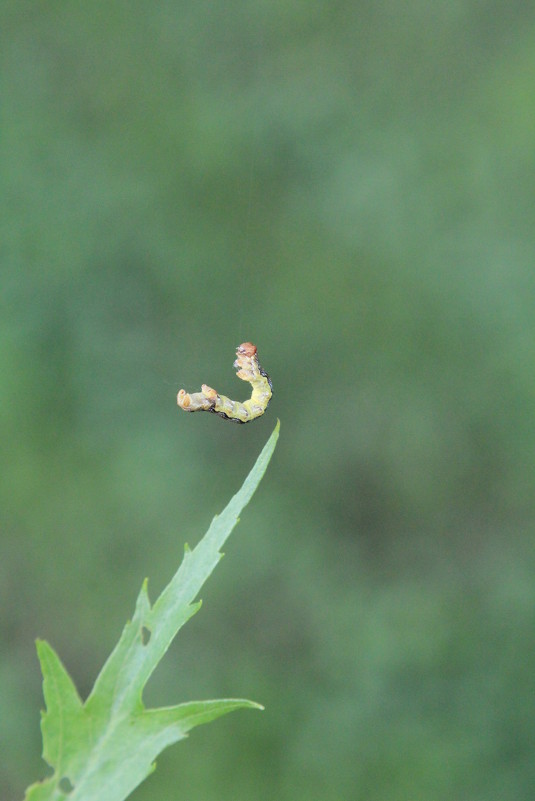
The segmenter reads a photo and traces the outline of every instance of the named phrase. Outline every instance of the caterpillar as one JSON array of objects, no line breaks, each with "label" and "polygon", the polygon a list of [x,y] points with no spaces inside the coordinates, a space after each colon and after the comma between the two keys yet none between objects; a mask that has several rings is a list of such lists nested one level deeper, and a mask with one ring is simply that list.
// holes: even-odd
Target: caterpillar
[{"label": "caterpillar", "polygon": [[240,345],[236,351],[236,359],[233,366],[238,371],[236,376],[252,385],[252,397],[242,403],[230,399],[203,383],[201,392],[189,394],[183,389],[178,392],[177,403],[179,407],[188,412],[207,411],[218,415],[224,419],[241,424],[256,419],[264,413],[272,397],[272,383],[270,378],[260,365],[258,359],[256,346],[248,341]]}]

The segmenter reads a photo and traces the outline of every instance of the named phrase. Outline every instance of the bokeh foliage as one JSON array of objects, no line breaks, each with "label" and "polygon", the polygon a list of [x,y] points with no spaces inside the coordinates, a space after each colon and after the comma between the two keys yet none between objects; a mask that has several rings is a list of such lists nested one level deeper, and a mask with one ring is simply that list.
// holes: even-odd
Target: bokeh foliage
[{"label": "bokeh foliage", "polygon": [[[0,218],[2,247],[0,336],[1,516],[0,797],[14,800],[42,771],[37,711],[43,704],[33,637],[44,636],[61,653],[78,686],[87,691],[132,609],[138,585],[148,574],[154,596],[174,571],[185,540],[194,543],[245,476],[278,415],[283,432],[274,463],[205,596],[204,612],[184,631],[149,687],[148,704],[236,694],[265,703],[265,714],[228,718],[161,757],[159,770],[132,798],[404,801],[528,801],[535,783],[534,359],[535,12],[519,1],[418,3],[281,0],[240,2],[24,3],[4,0],[2,10],[4,211]],[[204,381],[230,395],[243,389],[231,373],[234,347],[252,339],[274,382],[275,396],[265,418],[242,427],[208,415],[182,415],[174,404],[178,387],[194,390]]]}]

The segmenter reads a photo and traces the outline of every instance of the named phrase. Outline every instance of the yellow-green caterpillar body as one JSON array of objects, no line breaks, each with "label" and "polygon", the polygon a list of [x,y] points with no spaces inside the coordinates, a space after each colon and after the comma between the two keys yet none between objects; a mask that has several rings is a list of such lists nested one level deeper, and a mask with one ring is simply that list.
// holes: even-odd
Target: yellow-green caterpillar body
[{"label": "yellow-green caterpillar body", "polygon": [[189,394],[183,389],[178,392],[177,403],[185,412],[206,411],[217,414],[223,418],[238,423],[246,423],[261,416],[265,411],[272,397],[272,383],[268,375],[259,364],[256,346],[249,342],[241,344],[237,349],[234,368],[238,370],[237,376],[241,379],[250,383],[252,387],[252,393],[251,398],[243,402],[234,401],[208,386],[203,383],[201,392]]}]

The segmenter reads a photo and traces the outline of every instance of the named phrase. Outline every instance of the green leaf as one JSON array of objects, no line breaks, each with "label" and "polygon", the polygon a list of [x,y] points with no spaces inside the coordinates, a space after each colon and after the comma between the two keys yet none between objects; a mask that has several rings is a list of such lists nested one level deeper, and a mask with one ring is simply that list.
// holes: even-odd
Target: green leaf
[{"label": "green leaf", "polygon": [[102,669],[86,702],[82,703],[73,683],[54,650],[44,640],[36,643],[44,680],[43,687],[47,711],[42,715],[43,757],[55,771],[51,777],[28,788],[25,801],[59,801],[67,798],[71,801],[123,801],[155,768],[154,760],[165,747],[184,738],[189,730],[239,708],[263,708],[257,704],[243,699],[225,699],[186,703],[157,709],[144,709],[142,694],[147,681],[180,628],[201,606],[194,600],[221,557],[221,548],[238,521],[240,512],[250,500],[266,469],[278,439],[279,427],[279,422],[243,485],[221,514],[215,517],[207,533],[192,552],[186,546],[182,563],[175,575],[151,608],[146,580],[141,588],[132,620],[126,624],[118,643]]}]

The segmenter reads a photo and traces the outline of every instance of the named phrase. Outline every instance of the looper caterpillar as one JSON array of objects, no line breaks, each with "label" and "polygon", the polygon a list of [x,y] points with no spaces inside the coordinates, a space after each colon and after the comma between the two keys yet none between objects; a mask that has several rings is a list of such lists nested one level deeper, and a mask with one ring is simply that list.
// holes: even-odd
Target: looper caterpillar
[{"label": "looper caterpillar", "polygon": [[268,375],[259,364],[256,345],[246,341],[237,348],[234,368],[238,370],[237,377],[250,383],[252,387],[252,393],[251,398],[241,403],[218,394],[215,390],[203,383],[201,392],[189,394],[183,389],[178,392],[177,403],[184,411],[192,412],[199,411],[206,411],[217,414],[224,419],[230,420],[237,423],[246,423],[262,415],[265,411],[272,396],[272,383]]}]

